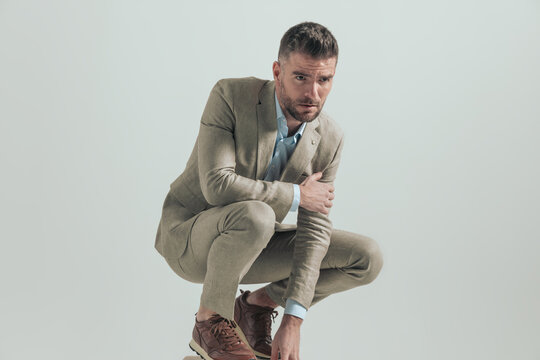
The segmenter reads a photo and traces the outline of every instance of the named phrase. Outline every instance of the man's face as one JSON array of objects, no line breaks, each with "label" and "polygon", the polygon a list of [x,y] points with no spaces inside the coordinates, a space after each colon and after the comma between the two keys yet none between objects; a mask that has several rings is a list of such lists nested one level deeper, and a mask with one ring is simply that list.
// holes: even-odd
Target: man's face
[{"label": "man's face", "polygon": [[332,82],[335,71],[337,59],[334,57],[323,59],[315,59],[308,55],[297,52],[292,52],[287,59],[281,62],[274,62],[273,67],[274,77],[278,99],[287,119],[291,117],[300,122],[309,122],[315,119],[319,114],[332,87]]}]

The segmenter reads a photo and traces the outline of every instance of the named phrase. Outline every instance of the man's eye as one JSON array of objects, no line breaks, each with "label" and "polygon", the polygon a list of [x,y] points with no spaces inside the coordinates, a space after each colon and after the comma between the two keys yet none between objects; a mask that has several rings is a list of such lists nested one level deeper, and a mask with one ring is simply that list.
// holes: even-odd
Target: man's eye
[{"label": "man's eye", "polygon": [[321,78],[320,81],[323,82],[327,82],[330,80],[327,78]]},{"label": "man's eye", "polygon": [[296,78],[298,80],[304,80],[305,78],[305,77],[301,75],[297,75]]}]

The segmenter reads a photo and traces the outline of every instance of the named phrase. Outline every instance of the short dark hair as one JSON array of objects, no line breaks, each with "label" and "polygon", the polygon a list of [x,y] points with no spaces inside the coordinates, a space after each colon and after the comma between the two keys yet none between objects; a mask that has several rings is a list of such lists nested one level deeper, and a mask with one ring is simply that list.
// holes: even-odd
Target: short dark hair
[{"label": "short dark hair", "polygon": [[286,60],[292,52],[299,52],[310,56],[316,59],[324,59],[332,57],[338,57],[338,46],[337,41],[331,32],[325,26],[312,22],[303,22],[288,29],[281,39],[278,55],[278,60]]}]

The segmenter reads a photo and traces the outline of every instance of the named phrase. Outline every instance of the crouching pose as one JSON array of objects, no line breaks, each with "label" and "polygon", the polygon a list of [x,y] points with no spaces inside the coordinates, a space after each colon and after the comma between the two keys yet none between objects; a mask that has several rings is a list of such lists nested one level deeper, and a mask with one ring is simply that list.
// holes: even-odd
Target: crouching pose
[{"label": "crouching pose", "polygon": [[[207,360],[248,360],[256,357],[287,360],[299,359],[300,328],[308,308],[332,294],[370,283],[376,278],[382,268],[382,257],[378,246],[371,238],[332,227],[329,214],[334,196],[334,183],[343,147],[343,131],[322,109],[332,87],[338,56],[338,42],[326,27],[315,23],[305,22],[289,28],[281,40],[277,61],[273,61],[273,81],[250,78],[225,79],[218,81],[211,91],[200,121],[200,127],[193,151],[183,172],[172,184],[164,202],[155,247],[176,274],[186,280],[204,284],[190,347]],[[273,340],[271,334],[271,325],[278,306],[285,308],[283,318]],[[236,297],[239,284],[270,283],[254,292],[245,291]],[[297,224],[288,226],[280,224],[289,211],[297,211]]]}]

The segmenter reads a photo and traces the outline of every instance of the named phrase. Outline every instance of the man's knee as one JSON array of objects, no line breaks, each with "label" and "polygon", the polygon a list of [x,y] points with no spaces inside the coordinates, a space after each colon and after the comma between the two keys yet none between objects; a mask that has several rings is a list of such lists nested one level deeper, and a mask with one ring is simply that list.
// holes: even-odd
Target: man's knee
[{"label": "man's knee", "polygon": [[368,282],[371,282],[377,278],[382,268],[383,264],[383,256],[379,246],[373,239],[369,238],[370,240],[370,245],[367,250],[367,255],[370,260],[370,269],[368,277]]},{"label": "man's knee", "polygon": [[362,285],[368,284],[375,280],[381,271],[383,264],[383,255],[377,243],[372,238],[362,235],[358,235],[351,250],[353,254],[352,257],[355,261],[356,266],[364,272],[361,281]]},{"label": "man's knee", "polygon": [[261,201],[250,200],[236,203],[236,207],[234,211],[230,213],[228,217],[224,221],[223,227],[236,229],[240,228],[250,232],[253,236],[253,240],[268,241],[274,233],[275,225],[275,212],[269,205]]}]

